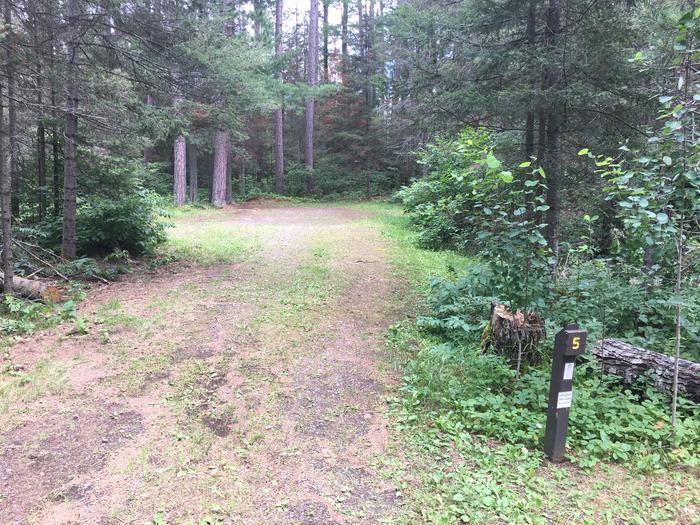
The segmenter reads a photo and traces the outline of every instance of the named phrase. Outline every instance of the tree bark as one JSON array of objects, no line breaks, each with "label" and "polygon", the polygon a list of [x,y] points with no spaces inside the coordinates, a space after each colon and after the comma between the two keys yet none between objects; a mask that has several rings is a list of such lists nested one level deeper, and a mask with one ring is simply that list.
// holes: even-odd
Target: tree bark
[{"label": "tree bark", "polygon": [[[9,294],[12,293],[29,299],[48,300],[55,301],[61,298],[62,294],[59,289],[45,282],[35,279],[28,279],[14,275],[11,280],[5,278],[6,272],[0,272],[0,281],[3,285],[5,293]],[[11,282],[10,290],[9,292],[6,285]]]},{"label": "tree bark", "polygon": [[254,22],[253,20],[254,28],[254,36],[256,40],[260,39],[261,35],[262,20],[263,12],[263,8],[261,0],[253,0],[254,14]]},{"label": "tree bark", "polygon": [[546,164],[545,169],[547,185],[546,201],[549,208],[546,213],[546,224],[545,235],[550,249],[554,255],[553,275],[557,275],[558,267],[560,212],[560,189],[562,174],[561,149],[561,140],[563,116],[563,110],[560,91],[562,78],[561,61],[558,57],[559,39],[562,29],[562,17],[563,13],[562,0],[549,0],[549,5],[547,13],[547,27],[545,31],[545,41],[550,53],[550,60],[555,63],[546,67],[544,82],[549,102],[546,137],[547,142],[546,151]]},{"label": "tree bark", "polygon": [[233,168],[232,167],[232,149],[229,144],[227,155],[226,179],[225,198],[226,204],[230,204],[233,202],[232,175]]},{"label": "tree bark", "polygon": [[[43,121],[40,120],[37,126],[37,182],[38,188],[37,192],[38,206],[38,216],[41,221],[45,217],[47,205],[46,196],[47,183],[46,176],[46,135]],[[42,104],[40,100],[38,104]]]},{"label": "tree bark", "polygon": [[6,60],[7,92],[8,104],[8,129],[9,149],[10,163],[9,161],[12,190],[14,197],[12,200],[12,210],[15,220],[19,215],[20,211],[19,190],[20,185],[18,164],[19,154],[19,144],[17,138],[17,117],[16,98],[15,51],[15,36],[13,28],[12,15],[13,3],[9,0],[4,0],[4,21],[7,33],[5,38]]},{"label": "tree bark", "polygon": [[341,29],[341,83],[346,84],[346,74],[348,51],[348,16],[349,0],[342,0]]},{"label": "tree bark", "polygon": [[239,169],[239,192],[242,199],[245,199],[246,192],[245,181],[245,161],[242,155],[238,157]]},{"label": "tree bark", "polygon": [[65,258],[72,259],[76,257],[76,203],[77,181],[77,141],[78,119],[77,112],[79,100],[77,90],[76,76],[78,72],[76,62],[79,44],[79,9],[78,0],[67,0],[67,19],[70,35],[67,45],[68,53],[68,72],[66,84],[67,108],[65,115],[64,148],[64,180],[62,253]]},{"label": "tree bark", "polygon": [[59,143],[57,126],[54,124],[52,127],[52,190],[53,212],[53,217],[58,217],[60,214],[60,180],[59,157]]},{"label": "tree bark", "polygon": [[[36,79],[37,87],[37,103],[40,113],[37,123],[37,192],[38,218],[40,221],[46,216],[47,199],[46,160],[46,133],[44,121],[43,98],[43,79],[42,54],[43,48],[39,42],[37,31],[38,29],[38,20],[33,29],[33,44],[36,55],[36,65],[37,75]],[[31,14],[34,18],[38,17],[36,6],[32,4]]]},{"label": "tree bark", "polygon": [[185,205],[186,195],[186,151],[187,147],[184,135],[178,135],[175,140],[174,144],[173,177],[173,204],[177,207]]},{"label": "tree bark", "polygon": [[[535,125],[535,106],[534,101],[531,101],[529,110],[526,115],[525,136],[525,159],[528,160],[534,155],[535,147],[534,141]],[[535,42],[536,37],[535,10],[535,0],[530,0],[528,7],[527,30],[526,28],[528,46],[532,52]]]},{"label": "tree bark", "polygon": [[[643,349],[615,339],[606,339],[594,347],[591,351],[600,364],[604,373],[620,376],[625,383],[633,383],[646,374],[651,372],[654,387],[665,392],[672,393],[674,380],[675,364],[675,357]],[[686,397],[695,401],[700,401],[700,364],[679,358],[678,363],[678,390]]]},{"label": "tree bark", "polygon": [[[281,106],[275,110],[275,192],[280,195],[284,194],[284,120],[283,107]],[[277,0],[275,11],[275,55],[278,60],[281,58],[283,50],[282,32],[283,12],[283,0]],[[280,79],[283,77],[280,72]]]},{"label": "tree bark", "polygon": [[[149,145],[144,148],[144,153],[143,157],[145,163],[149,163],[153,161],[154,152],[152,147],[153,146]],[[155,106],[155,100],[152,94],[148,93],[146,99],[146,106]]]},{"label": "tree bark", "polygon": [[[311,0],[310,5],[308,41],[307,70],[307,77],[308,85],[313,88],[317,83],[318,41],[318,0]],[[307,189],[309,193],[315,192],[314,161],[314,123],[315,101],[313,97],[310,97],[306,104],[305,121],[305,164],[307,171]]]},{"label": "tree bark", "polygon": [[187,144],[186,153],[189,176],[189,196],[190,202],[195,203],[198,199],[198,153],[196,144],[190,142]]},{"label": "tree bark", "polygon": [[2,227],[2,238],[3,242],[2,259],[2,266],[4,275],[9,277],[3,280],[3,290],[5,294],[13,294],[14,272],[12,245],[13,234],[12,229],[12,208],[11,177],[10,172],[7,168],[3,149],[4,147],[4,106],[2,98],[2,86],[0,83],[0,203]]},{"label": "tree bark", "polygon": [[328,84],[330,75],[329,68],[329,8],[330,0],[322,0],[323,4],[323,82]]},{"label": "tree bark", "polygon": [[[52,126],[52,187],[53,217],[58,218],[60,214],[60,182],[59,157],[59,133],[56,123],[58,115],[56,109],[57,105],[56,86],[55,81],[52,77],[51,82],[51,101],[53,121]],[[50,67],[53,72],[55,65],[55,60],[54,55],[55,51],[54,36],[53,30],[50,31]]]},{"label": "tree bark", "polygon": [[212,175],[212,195],[211,202],[214,206],[223,207],[226,203],[226,181],[229,139],[229,134],[226,130],[218,129],[215,134],[214,155],[214,163]]}]

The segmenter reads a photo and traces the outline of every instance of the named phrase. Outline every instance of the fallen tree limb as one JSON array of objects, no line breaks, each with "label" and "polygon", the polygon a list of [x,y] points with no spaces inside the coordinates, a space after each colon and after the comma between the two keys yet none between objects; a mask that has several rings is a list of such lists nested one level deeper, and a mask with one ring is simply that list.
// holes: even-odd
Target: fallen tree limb
[{"label": "fallen tree limb", "polygon": [[[56,302],[61,300],[63,294],[60,289],[53,285],[39,280],[23,278],[15,275],[13,278],[13,288],[16,295],[30,299],[36,299],[45,301]],[[0,271],[0,282],[4,284],[4,274]]]},{"label": "fallen tree limb", "polygon": [[[671,393],[673,385],[674,357],[651,351],[614,339],[606,339],[597,344],[591,351],[600,364],[603,372],[619,376],[627,383],[632,383],[649,372],[656,389]],[[683,396],[695,401],[700,401],[700,364],[680,358],[678,382],[679,391]]]},{"label": "fallen tree limb", "polygon": [[40,263],[48,267],[58,276],[65,281],[69,280],[67,276],[60,272],[54,265],[38,256],[30,250],[24,246],[24,243],[15,240],[15,245],[17,246],[26,253]]}]

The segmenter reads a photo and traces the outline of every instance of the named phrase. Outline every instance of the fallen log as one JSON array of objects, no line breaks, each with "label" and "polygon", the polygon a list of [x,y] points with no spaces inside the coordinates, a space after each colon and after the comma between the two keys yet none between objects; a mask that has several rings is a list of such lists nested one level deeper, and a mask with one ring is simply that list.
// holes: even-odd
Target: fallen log
[{"label": "fallen log", "polygon": [[546,334],[543,316],[532,312],[512,312],[503,304],[494,302],[491,306],[491,312],[490,321],[482,337],[482,345],[484,349],[491,347],[495,353],[505,356],[519,372],[521,363],[538,364],[541,360],[541,353],[536,350],[539,342]]},{"label": "fallen log", "polygon": [[[674,358],[660,353],[651,351],[614,339],[605,339],[596,345],[591,351],[600,364],[603,372],[621,377],[625,383],[632,383],[638,380],[641,376],[650,375],[653,385],[659,390],[672,393],[674,369]],[[678,385],[680,395],[700,403],[700,364],[680,358],[679,362]]]},{"label": "fallen log", "polygon": [[[32,279],[28,279],[15,275],[13,278],[13,285],[14,293],[19,296],[24,298],[40,300],[48,302],[57,302],[61,300],[63,295],[60,289],[53,285],[43,281]],[[4,274],[0,271],[0,283],[4,284]]]}]

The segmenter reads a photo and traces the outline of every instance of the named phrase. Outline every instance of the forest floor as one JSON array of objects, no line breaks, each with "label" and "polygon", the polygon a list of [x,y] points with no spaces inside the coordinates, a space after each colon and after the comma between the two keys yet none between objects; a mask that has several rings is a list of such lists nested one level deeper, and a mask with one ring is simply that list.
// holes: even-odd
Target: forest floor
[{"label": "forest floor", "polygon": [[[639,479],[617,469],[589,478],[568,467],[534,473],[521,469],[491,443],[472,458],[479,463],[487,453],[491,459],[470,467],[449,446],[436,456],[421,452],[395,428],[386,398],[395,394],[402,374],[387,352],[384,338],[391,324],[414,314],[419,280],[426,280],[419,265],[447,265],[450,256],[426,253],[419,263],[408,251],[398,258],[397,240],[384,234],[377,213],[399,213],[380,206],[301,206],[253,203],[219,210],[190,210],[177,214],[166,251],[181,259],[153,272],[136,272],[113,284],[93,288],[78,309],[78,320],[33,334],[7,348],[4,358],[15,373],[0,380],[0,524],[230,524],[302,524],[423,523],[421,507],[440,506],[450,518],[429,521],[450,524],[461,514],[435,494],[436,468],[482,468],[483,477],[464,478],[489,486],[501,476],[525,499],[534,483],[539,494],[550,494],[556,483],[568,486],[551,504],[576,494],[581,505],[580,483],[604,483],[588,502],[593,523],[619,523],[595,519],[599,511],[615,513],[641,505],[635,500],[654,490],[651,505],[663,507],[688,490],[686,478]],[[549,523],[573,523],[561,509],[548,511]],[[515,498],[514,504],[528,524],[528,505]],[[506,523],[495,512],[493,523]]]}]

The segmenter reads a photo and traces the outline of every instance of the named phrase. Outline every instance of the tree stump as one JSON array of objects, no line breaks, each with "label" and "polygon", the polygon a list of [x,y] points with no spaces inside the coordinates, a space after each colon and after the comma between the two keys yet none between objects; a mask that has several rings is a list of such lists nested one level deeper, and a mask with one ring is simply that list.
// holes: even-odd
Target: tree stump
[{"label": "tree stump", "polygon": [[500,303],[492,303],[490,321],[482,340],[482,345],[484,349],[491,347],[495,353],[505,356],[509,361],[517,367],[518,363],[526,363],[534,365],[541,363],[541,355],[537,350],[538,343],[546,334],[545,325],[543,317],[533,312],[525,312],[517,311],[513,313],[504,305]]},{"label": "tree stump", "polygon": [[[650,374],[655,388],[670,393],[673,387],[674,358],[657,352],[651,351],[614,339],[606,339],[597,344],[590,352],[597,358],[604,373],[620,376],[625,383],[633,383],[646,374]],[[680,395],[700,403],[700,364],[680,358],[679,363],[678,386]]]}]

